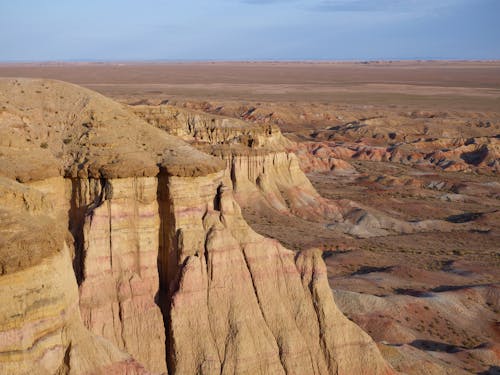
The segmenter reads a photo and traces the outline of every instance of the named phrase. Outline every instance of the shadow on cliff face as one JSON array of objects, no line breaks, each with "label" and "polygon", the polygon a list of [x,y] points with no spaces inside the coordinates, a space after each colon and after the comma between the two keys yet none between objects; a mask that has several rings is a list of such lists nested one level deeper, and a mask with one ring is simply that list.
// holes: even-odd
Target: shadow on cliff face
[{"label": "shadow on cliff face", "polygon": [[70,207],[68,211],[69,223],[69,229],[73,237],[74,243],[73,267],[78,285],[80,286],[84,279],[85,249],[85,240],[84,229],[87,218],[93,214],[93,210],[101,205],[104,200],[112,196],[112,190],[111,185],[107,183],[107,180],[103,178],[99,179],[90,179],[84,182],[78,178],[71,178],[71,192]]},{"label": "shadow on cliff face", "polygon": [[478,375],[500,375],[500,366],[491,366],[488,370],[478,373]]},{"label": "shadow on cliff face", "polygon": [[175,264],[175,259],[176,253],[173,248],[173,243],[177,236],[173,233],[174,229],[173,222],[175,219],[171,211],[168,187],[168,176],[164,173],[160,173],[158,177],[157,198],[160,222],[159,232],[158,230],[159,240],[158,257],[157,261],[159,280],[159,290],[155,297],[155,302],[159,307],[162,313],[165,332],[165,343],[166,353],[165,353],[168,372],[172,374],[174,370],[172,367],[171,349],[170,314],[171,291],[168,289],[173,276],[172,268]]}]

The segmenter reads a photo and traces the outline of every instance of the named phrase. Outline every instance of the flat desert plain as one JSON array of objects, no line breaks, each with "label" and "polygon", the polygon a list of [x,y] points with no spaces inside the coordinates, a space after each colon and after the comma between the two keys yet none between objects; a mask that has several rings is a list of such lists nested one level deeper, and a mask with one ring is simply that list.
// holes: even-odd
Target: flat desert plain
[{"label": "flat desert plain", "polygon": [[94,63],[0,64],[0,76],[10,77],[14,76],[59,79],[88,87],[114,98],[162,100],[167,98],[208,101],[256,101],[343,104],[395,105],[434,108],[444,107],[457,109],[498,110],[500,93],[500,62],[481,62],[411,61],[407,62],[297,62],[197,63]]}]

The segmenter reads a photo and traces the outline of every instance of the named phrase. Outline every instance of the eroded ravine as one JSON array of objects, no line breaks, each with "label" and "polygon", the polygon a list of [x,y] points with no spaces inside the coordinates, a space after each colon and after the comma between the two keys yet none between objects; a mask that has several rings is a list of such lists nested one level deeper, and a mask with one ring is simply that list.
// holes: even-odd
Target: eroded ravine
[{"label": "eroded ravine", "polygon": [[[0,84],[2,111],[0,126],[1,152],[0,156],[1,196],[10,203],[2,209],[2,230],[7,240],[1,247],[3,300],[13,302],[0,309],[0,372],[63,374],[103,373],[174,373],[227,374],[289,373],[392,374],[371,338],[341,314],[335,305],[326,277],[325,266],[318,251],[294,254],[278,242],[255,233],[246,223],[234,197],[233,177],[241,171],[228,171],[225,163],[140,120],[122,106],[93,92],[64,83],[34,80],[2,80]],[[274,161],[267,162],[264,173],[273,173]],[[269,193],[281,189],[272,181]],[[261,171],[259,176],[263,187],[267,178]],[[282,180],[291,183],[285,170]]]}]

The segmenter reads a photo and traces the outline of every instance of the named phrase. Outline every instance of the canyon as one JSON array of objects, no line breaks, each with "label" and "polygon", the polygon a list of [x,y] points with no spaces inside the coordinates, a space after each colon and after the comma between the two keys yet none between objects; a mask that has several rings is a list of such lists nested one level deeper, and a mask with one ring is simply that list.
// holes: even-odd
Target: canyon
[{"label": "canyon", "polygon": [[[2,248],[2,319],[0,347],[0,369],[2,373],[159,373],[352,373],[393,374],[373,340],[339,311],[332,297],[321,252],[313,249],[295,254],[276,241],[257,234],[245,223],[235,195],[252,199],[252,190],[274,203],[283,203],[272,175],[256,174],[263,166],[276,165],[286,174],[280,183],[297,193],[295,209],[311,194],[317,194],[298,167],[295,157],[285,152],[239,159],[232,152],[221,158],[210,156],[167,132],[146,123],[123,106],[94,92],[61,82],[24,79],[7,79],[0,81],[1,104]],[[304,191],[293,183],[297,180],[305,185]],[[179,120],[183,127],[192,122]],[[264,139],[273,142],[273,133]]]},{"label": "canyon", "polygon": [[[0,373],[117,374],[177,373],[406,374],[495,374],[500,367],[498,261],[499,222],[499,156],[498,63],[395,62],[339,63],[96,64],[0,65],[0,76],[35,76],[49,79],[12,78],[0,80],[0,182],[1,190],[0,294]],[[51,78],[63,79],[87,87],[56,81]]]}]

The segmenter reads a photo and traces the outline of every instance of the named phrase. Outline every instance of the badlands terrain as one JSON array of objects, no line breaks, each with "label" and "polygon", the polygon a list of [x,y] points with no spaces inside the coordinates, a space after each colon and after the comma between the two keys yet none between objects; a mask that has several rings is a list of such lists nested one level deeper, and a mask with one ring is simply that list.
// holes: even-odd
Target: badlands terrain
[{"label": "badlands terrain", "polygon": [[28,64],[0,65],[0,86],[0,232],[0,373],[16,373],[161,373],[418,374],[500,374],[500,62],[430,62],[276,63]]}]

